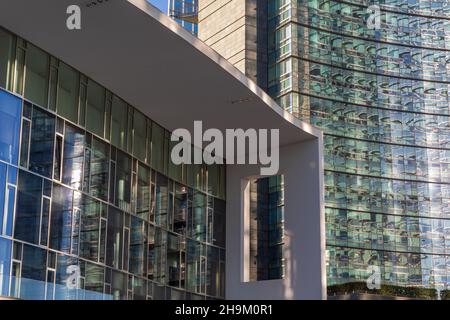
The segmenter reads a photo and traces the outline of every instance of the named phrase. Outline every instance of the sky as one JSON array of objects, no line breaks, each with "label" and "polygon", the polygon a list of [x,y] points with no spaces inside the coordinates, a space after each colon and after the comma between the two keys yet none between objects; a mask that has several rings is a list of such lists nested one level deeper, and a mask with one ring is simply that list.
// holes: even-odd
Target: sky
[{"label": "sky", "polygon": [[148,0],[148,1],[162,11],[162,12],[167,13],[168,0]]}]

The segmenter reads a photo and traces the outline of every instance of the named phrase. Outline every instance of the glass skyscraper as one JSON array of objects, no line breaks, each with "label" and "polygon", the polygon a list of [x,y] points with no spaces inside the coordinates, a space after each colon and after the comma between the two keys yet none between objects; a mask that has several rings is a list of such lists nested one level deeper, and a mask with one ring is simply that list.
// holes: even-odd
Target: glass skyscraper
[{"label": "glass skyscraper", "polygon": [[168,0],[169,8],[169,15],[174,19],[185,29],[191,32],[192,34],[197,35],[198,31],[198,0]]},{"label": "glass skyscraper", "polygon": [[[381,273],[381,294],[437,298],[436,292],[450,288],[450,100],[450,2],[443,0],[382,0],[378,1],[358,0],[349,1],[331,0],[270,0],[268,14],[268,91],[287,110],[322,129],[324,133],[327,260],[327,272],[329,295],[355,291],[369,291],[364,283],[373,272],[370,266],[378,266]],[[381,24],[374,27],[367,22],[378,9]]]}]

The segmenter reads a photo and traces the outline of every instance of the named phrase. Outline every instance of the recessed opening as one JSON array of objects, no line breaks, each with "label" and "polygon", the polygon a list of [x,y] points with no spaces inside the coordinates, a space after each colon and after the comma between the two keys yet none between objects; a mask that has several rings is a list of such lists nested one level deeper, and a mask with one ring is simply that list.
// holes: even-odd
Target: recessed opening
[{"label": "recessed opening", "polygon": [[284,175],[269,177],[250,180],[249,220],[249,281],[258,281],[278,279],[284,279],[284,263],[283,253],[284,239]]}]

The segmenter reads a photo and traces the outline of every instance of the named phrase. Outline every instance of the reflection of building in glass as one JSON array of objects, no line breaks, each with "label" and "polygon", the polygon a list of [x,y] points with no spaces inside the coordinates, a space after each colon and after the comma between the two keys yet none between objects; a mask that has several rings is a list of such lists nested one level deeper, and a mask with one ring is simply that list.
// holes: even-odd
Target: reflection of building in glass
[{"label": "reflection of building in glass", "polygon": [[224,297],[225,245],[225,166],[196,165],[179,167],[169,161],[170,133],[99,84],[28,42],[0,28],[0,69],[3,76],[0,86],[8,90],[0,90],[0,228],[0,241],[0,295],[29,299],[158,299],[170,297]]},{"label": "reflection of building in glass", "polygon": [[181,26],[195,35],[197,35],[198,29],[198,0],[169,0],[169,16],[175,19]]},{"label": "reflection of building in glass", "polygon": [[[244,20],[253,21],[247,0],[233,0],[228,6],[218,6],[219,1],[208,2],[208,14],[202,17],[203,7],[200,1],[199,38],[205,41],[247,75],[259,82],[268,75],[267,91],[285,109],[322,129],[325,134],[325,183],[327,232],[328,278],[331,293],[340,292],[339,284],[361,282],[360,290],[367,290],[364,282],[370,274],[369,265],[380,266],[383,284],[410,288],[398,293],[410,295],[421,294],[413,288],[450,289],[450,189],[449,64],[448,53],[450,38],[448,17],[450,10],[448,1],[399,0],[383,1],[283,0],[272,0],[265,4],[256,18],[258,26],[267,23],[267,29],[251,26],[232,30],[224,21],[227,11]],[[378,3],[381,10],[381,29],[366,26],[369,15],[367,7]],[[268,62],[264,62],[264,50],[258,49],[257,55],[244,39],[261,39],[257,48],[263,47],[265,36]],[[257,65],[267,65],[267,72],[249,69],[257,56]],[[210,36],[220,35],[220,42]]]},{"label": "reflection of building in glass", "polygon": [[250,186],[250,281],[256,281],[276,279],[282,279],[284,275],[283,254],[283,250],[284,234],[283,230],[284,226],[284,189],[283,176],[274,176],[276,177],[264,178],[251,181]]},{"label": "reflection of building in glass", "polygon": [[[55,27],[61,20],[50,8],[65,13],[67,1],[42,0],[38,3],[25,0],[3,0],[0,4],[0,298],[37,299],[210,299],[231,298],[286,298],[285,288],[299,282],[287,298],[324,298],[325,256],[320,249],[324,247],[324,221],[321,160],[322,141],[319,129],[286,116],[271,98],[193,35],[180,29],[175,21],[159,12],[151,5],[141,1],[103,1],[94,7],[86,3],[82,30],[72,32]],[[192,128],[195,120],[202,120],[203,128],[214,128],[224,135],[229,128],[265,130],[268,122],[280,130],[279,143],[267,147],[267,153],[278,152],[283,160],[278,163],[286,180],[298,194],[283,197],[283,205],[292,209],[283,213],[284,219],[294,221],[287,231],[296,235],[290,242],[299,250],[286,265],[301,264],[303,273],[286,272],[284,278],[271,284],[275,290],[263,290],[265,283],[243,282],[242,277],[248,277],[248,259],[238,254],[249,237],[249,232],[242,232],[249,211],[242,210],[248,198],[250,176],[254,178],[261,168],[252,164],[208,164],[194,160],[202,147],[201,141],[194,146],[184,142],[183,155],[191,153],[182,163],[172,161],[172,150],[180,144],[172,140],[170,130]],[[281,207],[281,192],[276,185],[268,194],[274,197],[274,210]],[[237,145],[235,157],[242,160],[248,148]],[[44,22],[37,29],[31,16],[39,16]],[[280,264],[280,258],[274,260],[276,269]],[[247,97],[242,103],[231,101]],[[25,3],[30,10],[23,11]],[[239,119],[233,116],[239,110]]]}]

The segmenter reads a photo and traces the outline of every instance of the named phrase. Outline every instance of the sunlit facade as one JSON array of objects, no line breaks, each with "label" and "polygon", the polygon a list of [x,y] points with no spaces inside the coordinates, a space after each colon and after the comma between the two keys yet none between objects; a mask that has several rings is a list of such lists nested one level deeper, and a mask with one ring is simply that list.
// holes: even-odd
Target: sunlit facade
[{"label": "sunlit facade", "polygon": [[[351,2],[326,0],[269,0],[269,44],[269,93],[279,101],[280,105],[297,116],[321,128],[324,132],[327,263],[329,294],[348,292],[359,288],[368,292],[364,282],[372,273],[370,265],[380,266],[382,285],[393,287],[390,294],[438,298],[438,291],[450,289],[450,105],[449,96],[450,74],[450,5],[449,1],[356,0]],[[367,23],[369,5],[380,5],[381,28],[370,29]],[[338,286],[351,282],[364,284],[358,287],[347,286],[341,291]],[[409,287],[403,291],[397,287]]]},{"label": "sunlit facade", "polygon": [[86,76],[27,41],[5,30],[0,28],[0,296],[27,299],[206,299],[225,298],[225,165],[174,165],[170,159],[170,133],[113,93]]}]

